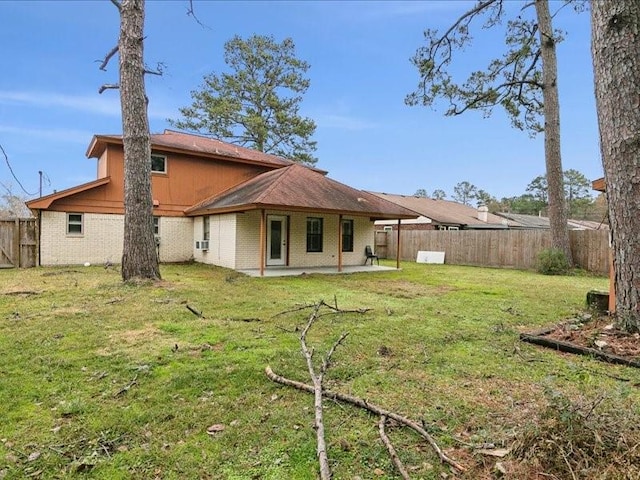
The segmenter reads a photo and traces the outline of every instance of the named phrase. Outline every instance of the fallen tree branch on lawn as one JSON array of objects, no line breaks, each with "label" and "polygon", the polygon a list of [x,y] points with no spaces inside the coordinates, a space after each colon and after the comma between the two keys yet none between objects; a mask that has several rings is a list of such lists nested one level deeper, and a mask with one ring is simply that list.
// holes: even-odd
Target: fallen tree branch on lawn
[{"label": "fallen tree branch on lawn", "polygon": [[205,318],[202,312],[193,307],[188,304],[186,304],[186,308],[195,315],[201,318]]},{"label": "fallen tree branch on lawn", "polygon": [[114,394],[114,397],[119,397],[123,395],[129,391],[133,386],[137,385],[137,375],[138,377],[137,373],[132,380],[126,385],[120,389],[117,393]]},{"label": "fallen tree branch on lawn", "polygon": [[317,453],[320,466],[320,476],[322,480],[331,480],[331,472],[328,459],[324,431],[323,408],[322,404],[323,390],[322,383],[326,372],[330,364],[331,357],[348,334],[344,332],[332,346],[325,357],[323,358],[319,373],[316,372],[313,362],[313,349],[309,349],[306,342],[306,337],[308,332],[313,324],[319,316],[320,309],[325,303],[322,300],[315,305],[306,325],[300,336],[301,348],[306,360],[309,373],[313,383],[315,422],[316,435],[317,439]]},{"label": "fallen tree branch on lawn", "polygon": [[636,360],[632,358],[628,358],[599,350],[552,338],[545,337],[546,333],[540,334],[533,334],[521,333],[520,338],[522,341],[543,346],[568,353],[592,356],[609,363],[625,365],[640,368],[640,361]]},{"label": "fallen tree branch on lawn", "polygon": [[[322,394],[324,397],[350,404],[364,409],[379,416],[385,416],[412,429],[425,439],[430,445],[442,462],[446,463],[461,472],[466,471],[466,468],[446,455],[440,448],[428,432],[417,423],[408,418],[391,411],[382,408],[363,399],[350,395],[323,389]],[[314,394],[314,387],[310,385],[283,377],[274,373],[270,366],[266,366],[265,371],[268,378],[277,383],[288,386]]]},{"label": "fallen tree branch on lawn", "polygon": [[379,427],[379,433],[380,437],[384,444],[392,460],[398,471],[404,480],[409,480],[410,478],[397,454],[397,453],[390,440],[386,434],[385,430],[385,426],[387,419],[383,414],[380,418]]},{"label": "fallen tree branch on lawn", "polygon": [[[347,310],[338,308],[336,300],[334,305],[330,305],[322,300],[319,302],[321,306],[325,306],[333,312],[325,315],[333,315],[337,313],[356,313],[363,314],[368,312],[372,310],[371,308],[347,309]],[[274,318],[288,314],[298,312],[304,310],[313,309],[319,304],[305,304],[294,308],[277,313],[270,318]],[[323,316],[324,315],[318,315],[318,317]]]}]

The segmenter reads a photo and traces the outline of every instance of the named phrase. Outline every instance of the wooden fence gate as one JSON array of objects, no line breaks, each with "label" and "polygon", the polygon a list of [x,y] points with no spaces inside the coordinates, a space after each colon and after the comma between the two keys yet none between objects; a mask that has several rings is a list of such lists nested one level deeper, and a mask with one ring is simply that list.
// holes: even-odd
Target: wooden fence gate
[{"label": "wooden fence gate", "polygon": [[36,225],[35,219],[0,219],[0,268],[24,268],[36,266],[37,256]]}]

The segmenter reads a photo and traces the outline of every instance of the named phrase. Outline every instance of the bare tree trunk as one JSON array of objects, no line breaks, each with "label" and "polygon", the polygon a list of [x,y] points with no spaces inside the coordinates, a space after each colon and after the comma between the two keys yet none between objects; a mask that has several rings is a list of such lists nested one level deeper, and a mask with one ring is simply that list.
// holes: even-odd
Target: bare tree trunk
[{"label": "bare tree trunk", "polygon": [[604,167],[615,272],[616,312],[620,326],[630,332],[640,332],[640,3],[636,0],[624,0],[608,1],[600,0],[591,3],[592,47],[602,162]]},{"label": "bare tree trunk", "polygon": [[550,228],[553,248],[563,251],[570,265],[573,265],[569,239],[567,221],[566,202],[564,194],[563,172],[561,159],[559,99],[558,94],[556,45],[549,8],[548,0],[536,0],[535,5],[538,22],[538,30],[540,39],[543,82],[544,124],[544,144],[547,182],[548,186]]},{"label": "bare tree trunk", "polygon": [[124,160],[125,211],[123,256],[122,261],[122,278],[126,281],[138,278],[143,279],[159,279],[160,275],[157,254],[153,234],[153,211],[151,187],[151,156],[150,135],[147,111],[147,100],[144,82],[143,39],[144,17],[144,0],[122,0],[120,8],[121,23],[119,40],[120,78],[120,92],[123,128]]}]

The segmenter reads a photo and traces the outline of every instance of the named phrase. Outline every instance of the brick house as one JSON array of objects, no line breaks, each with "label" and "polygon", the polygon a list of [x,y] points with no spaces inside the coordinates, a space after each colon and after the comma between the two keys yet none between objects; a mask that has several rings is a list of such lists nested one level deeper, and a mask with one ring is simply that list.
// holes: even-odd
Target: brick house
[{"label": "brick house", "polygon": [[[287,159],[201,136],[167,130],[151,136],[152,152],[152,187],[154,211],[154,226],[160,262],[195,261],[239,270],[258,269],[262,275],[265,268],[308,267],[361,265],[365,260],[365,246],[374,244],[374,221],[382,219],[403,219],[416,217],[412,211],[363,191],[358,190],[328,178],[325,171],[300,165]],[[97,180],[30,201],[27,205],[39,220],[39,265],[50,265],[119,262],[122,256],[124,224],[124,159],[122,137],[118,135],[95,135],[88,148],[86,157],[97,159]]]}]

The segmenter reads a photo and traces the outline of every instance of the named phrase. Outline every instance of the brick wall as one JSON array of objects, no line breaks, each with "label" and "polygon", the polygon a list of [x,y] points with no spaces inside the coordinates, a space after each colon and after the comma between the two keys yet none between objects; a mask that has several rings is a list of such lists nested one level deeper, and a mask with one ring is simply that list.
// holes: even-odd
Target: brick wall
[{"label": "brick wall", "polygon": [[[258,269],[260,265],[260,211],[249,211],[245,213],[214,216],[210,216],[210,241],[209,250],[205,252],[195,250],[194,257],[195,261],[237,269]],[[338,215],[317,215],[293,212],[268,211],[267,214],[289,216],[289,266],[298,267],[335,266],[338,262]],[[343,265],[360,265],[365,261],[364,251],[366,245],[374,246],[374,225],[368,218],[344,216],[344,219],[354,219],[354,252],[343,252]],[[306,252],[306,222],[308,216],[323,217],[323,252],[311,253]],[[202,217],[194,220],[194,240],[202,239]]]},{"label": "brick wall", "polygon": [[[86,263],[99,264],[107,262],[120,263],[122,255],[124,230],[124,215],[83,213],[83,235],[70,235],[66,234],[67,224],[67,214],[63,212],[42,211],[41,235],[41,265],[76,265]],[[164,262],[188,261],[193,255],[193,230],[191,218],[171,217],[160,217],[160,260]]]},{"label": "brick wall", "polygon": [[237,242],[235,246],[236,265],[235,269],[255,269],[260,267],[260,230],[261,212],[253,210],[242,214],[238,214],[237,231]]},{"label": "brick wall", "polygon": [[42,211],[40,239],[41,244],[40,261],[41,265],[68,265],[90,263],[104,263],[108,261],[115,263],[121,263],[124,229],[124,219],[122,215],[97,214],[83,214],[83,235],[70,235],[66,234],[67,224],[67,214],[63,212]]},{"label": "brick wall", "polygon": [[194,219],[193,228],[193,240],[191,244],[194,254],[194,260],[198,262],[216,265],[228,268],[236,268],[236,229],[237,217],[242,217],[243,214],[226,214],[220,215],[210,216],[210,232],[209,249],[205,251],[194,249],[194,241],[199,241],[203,239],[203,217],[198,217]]},{"label": "brick wall", "polygon": [[[320,215],[301,213],[292,213],[290,217],[290,266],[300,267],[332,266],[338,264],[338,227],[339,215]],[[342,252],[342,262],[344,266],[361,264],[365,261],[364,251],[366,245],[374,246],[374,224],[368,218],[343,216],[343,219],[354,219],[354,252]],[[323,218],[323,251],[316,253],[306,252],[306,225],[307,217],[314,217]]]},{"label": "brick wall", "polygon": [[160,217],[159,230],[160,242],[159,253],[161,262],[182,262],[191,260],[194,256],[194,238],[193,219],[186,217]]}]

